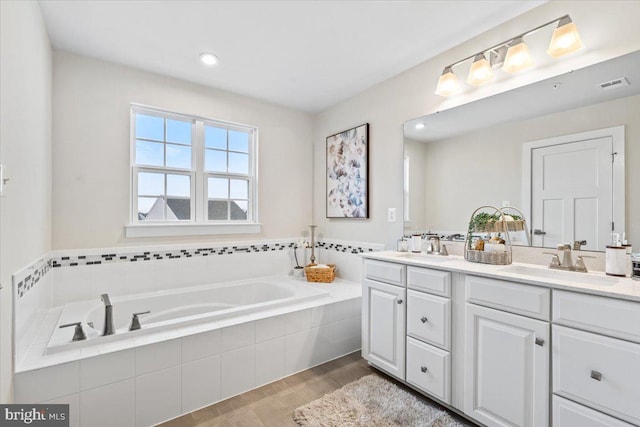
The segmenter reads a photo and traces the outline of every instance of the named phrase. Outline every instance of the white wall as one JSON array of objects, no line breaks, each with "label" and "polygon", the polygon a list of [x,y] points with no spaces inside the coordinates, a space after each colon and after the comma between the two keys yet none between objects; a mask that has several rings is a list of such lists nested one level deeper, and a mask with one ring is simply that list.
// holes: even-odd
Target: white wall
[{"label": "white wall", "polygon": [[0,278],[3,288],[0,293],[0,402],[11,401],[12,343],[11,335],[12,313],[11,273],[30,263],[51,249],[51,48],[37,1],[10,2],[1,1],[0,9],[0,160],[6,168],[6,177],[10,178],[6,190],[6,195],[0,199]]},{"label": "white wall", "polygon": [[[311,221],[312,116],[242,96],[56,50],[53,63],[53,146],[53,245],[55,249],[66,249],[183,242],[276,238],[300,235]],[[259,127],[259,220],[263,225],[261,233],[244,236],[231,235],[214,238],[210,236],[174,238],[124,238],[124,226],[129,220],[129,201],[130,105],[131,101],[172,111],[253,125]]]},{"label": "white wall", "polygon": [[[403,231],[402,221],[387,223],[387,208],[394,207],[401,213],[402,204],[403,121],[504,91],[631,52],[640,48],[640,34],[637,30],[637,23],[640,18],[640,2],[614,1],[591,1],[587,2],[553,1],[543,5],[374,87],[318,115],[314,128],[314,220],[325,237],[384,243],[390,248]],[[433,93],[439,76],[444,66],[567,13],[571,16],[578,25],[582,39],[587,48],[581,53],[564,58],[556,62],[468,92],[445,101]],[[365,122],[370,123],[370,220],[327,220],[324,215],[325,199],[325,137]],[[640,200],[628,198],[628,222],[640,216]],[[633,184],[627,187],[628,196],[634,192]],[[639,162],[628,157],[627,165]]]}]

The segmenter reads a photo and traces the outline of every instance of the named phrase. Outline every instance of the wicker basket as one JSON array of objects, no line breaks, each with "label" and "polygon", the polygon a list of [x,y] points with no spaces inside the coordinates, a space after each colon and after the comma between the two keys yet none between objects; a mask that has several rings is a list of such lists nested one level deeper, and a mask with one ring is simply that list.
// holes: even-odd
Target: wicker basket
[{"label": "wicker basket", "polygon": [[335,264],[328,264],[327,267],[316,267],[315,268],[316,264],[310,264],[305,267],[305,274],[308,282],[327,283],[331,283],[335,278],[335,271],[336,267]]},{"label": "wicker basket", "polygon": [[486,232],[495,233],[497,232],[500,233],[504,232],[506,226],[507,231],[515,232],[516,231],[521,231],[525,230],[525,224],[524,220],[512,220],[510,221],[496,221],[488,223],[484,227],[480,228],[474,227],[473,232],[480,233]]},{"label": "wicker basket", "polygon": [[465,260],[472,262],[489,264],[500,265],[506,265],[511,264],[511,253],[507,251],[501,252],[488,252],[473,250],[465,250]]}]

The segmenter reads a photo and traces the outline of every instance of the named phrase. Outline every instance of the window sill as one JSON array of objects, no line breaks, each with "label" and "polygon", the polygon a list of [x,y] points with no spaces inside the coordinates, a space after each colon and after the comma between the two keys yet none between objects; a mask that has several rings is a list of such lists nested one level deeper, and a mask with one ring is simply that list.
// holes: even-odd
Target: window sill
[{"label": "window sill", "polygon": [[164,224],[130,224],[125,226],[125,236],[128,238],[153,237],[189,236],[206,235],[245,234],[255,234],[261,232],[261,224],[257,223],[228,224]]}]

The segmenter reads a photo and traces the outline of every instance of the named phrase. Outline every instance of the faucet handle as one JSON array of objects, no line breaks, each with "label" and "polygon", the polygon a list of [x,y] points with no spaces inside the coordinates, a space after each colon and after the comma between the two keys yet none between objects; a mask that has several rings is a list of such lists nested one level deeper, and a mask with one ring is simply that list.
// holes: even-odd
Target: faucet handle
[{"label": "faucet handle", "polygon": [[588,270],[584,262],[584,258],[597,258],[593,256],[579,255],[576,260],[575,267],[576,270],[582,272],[588,272]]},{"label": "faucet handle", "polygon": [[552,258],[550,263],[550,267],[556,267],[560,266],[560,261],[557,253],[549,252],[543,252],[543,254],[552,255]]},{"label": "faucet handle", "polygon": [[128,331],[132,331],[141,329],[141,325],[138,316],[141,315],[150,313],[150,310],[147,310],[147,311],[135,313],[132,314],[132,318],[131,323]]},{"label": "faucet handle", "polygon": [[82,323],[80,322],[73,322],[75,323],[63,324],[65,325],[60,325],[59,328],[64,328],[68,327],[75,326],[74,334],[72,340],[73,341],[77,341],[86,340],[86,335],[82,327]]}]

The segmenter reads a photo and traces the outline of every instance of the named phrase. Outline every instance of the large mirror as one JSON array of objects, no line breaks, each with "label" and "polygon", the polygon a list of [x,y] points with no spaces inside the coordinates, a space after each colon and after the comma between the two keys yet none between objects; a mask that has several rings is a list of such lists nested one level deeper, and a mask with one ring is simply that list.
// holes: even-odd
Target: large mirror
[{"label": "large mirror", "polygon": [[[558,242],[583,242],[581,249],[602,251],[611,240],[612,229],[619,233],[625,232],[625,139],[627,151],[634,148],[640,136],[640,52],[635,52],[579,70],[448,110],[409,120],[404,125],[404,230],[406,234],[432,232],[443,235],[464,234],[472,212],[481,205],[515,206],[524,212],[532,235],[532,246],[555,247]],[[639,190],[635,184],[627,181],[627,195]]]}]

